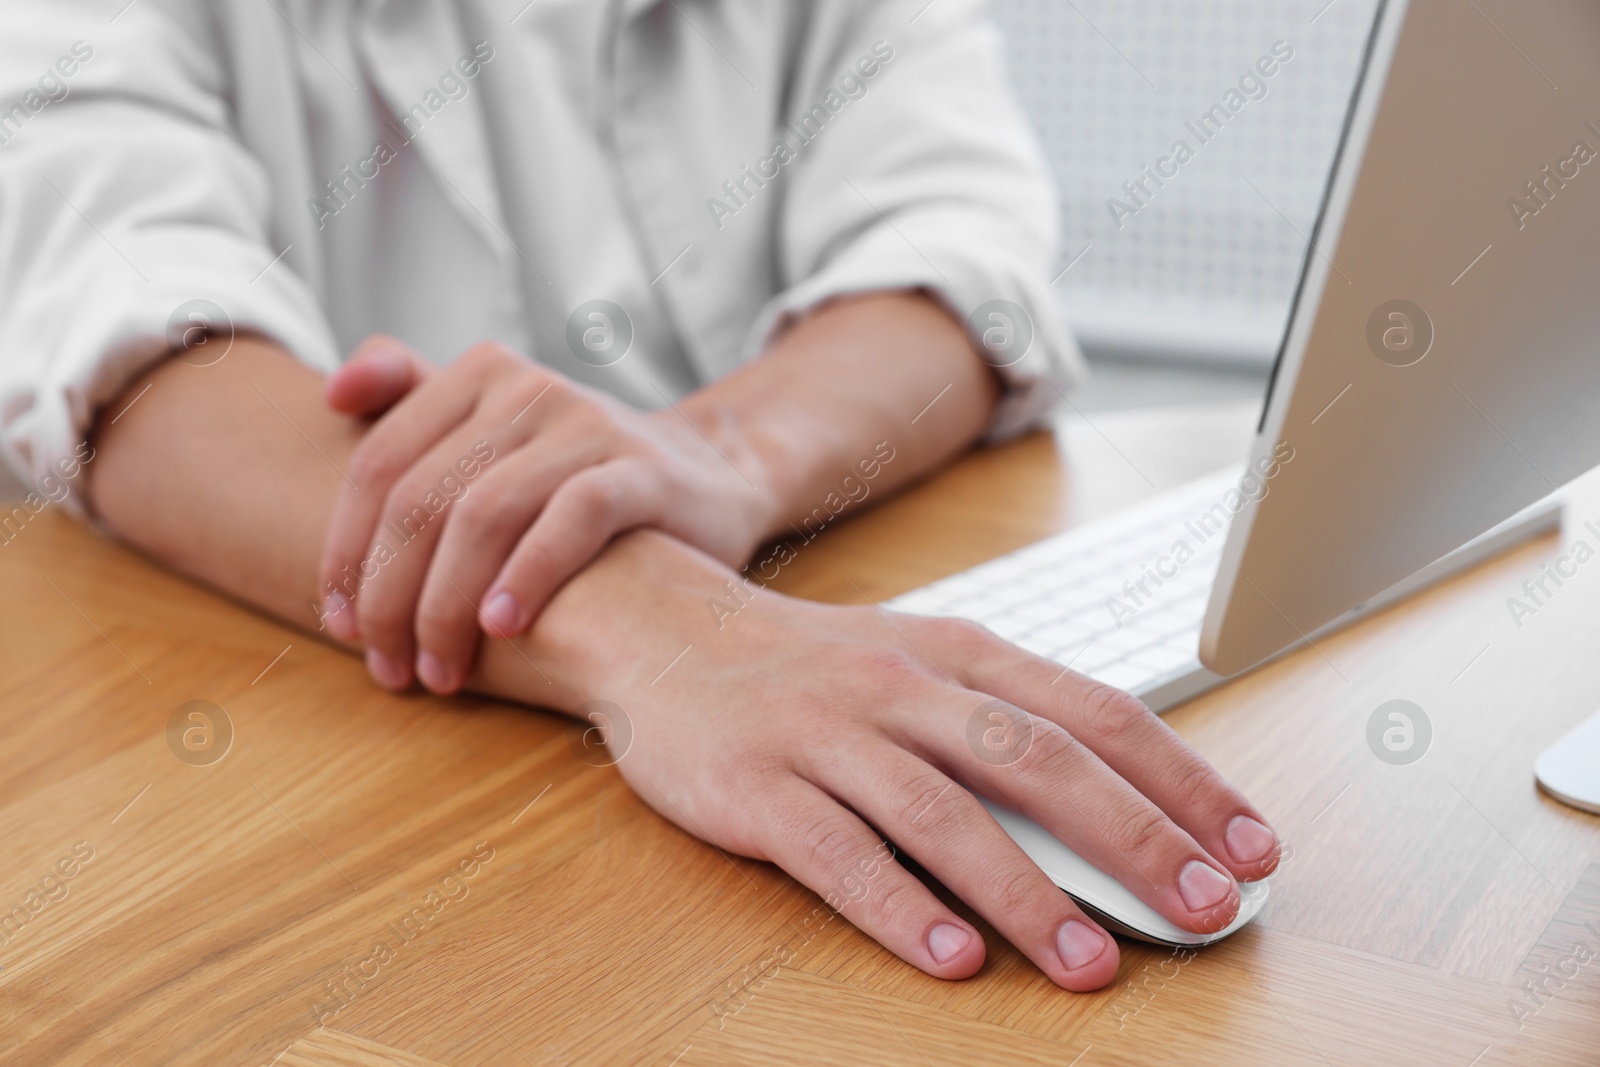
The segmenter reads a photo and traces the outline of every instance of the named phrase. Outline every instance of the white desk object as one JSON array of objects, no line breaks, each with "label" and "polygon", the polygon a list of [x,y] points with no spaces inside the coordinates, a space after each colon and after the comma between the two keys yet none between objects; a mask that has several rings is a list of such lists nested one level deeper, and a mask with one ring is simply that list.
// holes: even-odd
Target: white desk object
[{"label": "white desk object", "polygon": [[1600,712],[1597,712],[1540,755],[1535,766],[1536,781],[1545,792],[1561,802],[1585,811],[1600,814]]}]

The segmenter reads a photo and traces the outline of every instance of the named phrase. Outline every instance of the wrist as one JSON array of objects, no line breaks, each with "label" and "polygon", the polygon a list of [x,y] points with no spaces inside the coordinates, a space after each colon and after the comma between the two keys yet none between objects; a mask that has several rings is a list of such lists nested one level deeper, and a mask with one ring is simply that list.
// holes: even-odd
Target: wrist
[{"label": "wrist", "polygon": [[722,517],[740,523],[746,556],[783,528],[792,510],[795,487],[787,472],[792,472],[801,458],[773,437],[772,424],[780,421],[774,414],[751,411],[749,405],[721,395],[715,383],[684,398],[673,411],[657,412],[658,417],[676,420],[698,439],[696,444],[707,445],[718,454],[714,462],[727,476],[732,496],[738,498],[738,515]]},{"label": "wrist", "polygon": [[711,557],[658,530],[643,527],[617,538],[598,559],[563,586],[536,620],[528,635],[485,642],[472,687],[485,692],[570,713],[585,701],[641,691],[649,686],[687,646],[706,641],[718,622],[709,601],[730,599],[729,584],[740,581],[737,574]]},{"label": "wrist", "polygon": [[906,455],[875,488],[890,492],[964,448],[980,434],[998,395],[998,378],[974,350],[963,324],[938,302],[923,293],[886,291],[838,297],[811,311],[770,342],[762,355],[680,401],[679,410],[765,495],[760,543],[791,532],[791,525],[822,509],[837,515],[833,501],[850,495],[857,471],[883,463],[881,449]]}]

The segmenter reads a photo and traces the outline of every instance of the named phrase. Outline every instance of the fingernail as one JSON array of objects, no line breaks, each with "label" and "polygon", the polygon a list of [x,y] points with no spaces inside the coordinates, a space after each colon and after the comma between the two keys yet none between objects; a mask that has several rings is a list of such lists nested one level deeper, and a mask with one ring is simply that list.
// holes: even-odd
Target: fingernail
[{"label": "fingernail", "polygon": [[937,963],[943,964],[957,956],[971,941],[972,934],[962,927],[947,923],[942,923],[935,926],[930,932],[927,940],[930,953]]},{"label": "fingernail", "polygon": [[1202,861],[1192,860],[1184,865],[1180,872],[1178,885],[1182,899],[1191,911],[1200,911],[1213,907],[1227,897],[1232,889],[1232,882],[1228,877]]},{"label": "fingernail", "polygon": [[323,604],[323,620],[329,632],[337,639],[347,641],[357,640],[358,628],[355,615],[348,600],[342,595],[336,592],[330,592],[325,598]]},{"label": "fingernail", "polygon": [[370,673],[385,688],[396,690],[405,688],[410,682],[410,673],[403,665],[376,649],[369,649],[366,655],[366,662]]},{"label": "fingernail", "polygon": [[454,692],[458,685],[454,671],[441,660],[430,652],[424,651],[419,654],[417,665],[417,672],[423,684],[432,691],[444,693]]},{"label": "fingernail", "polygon": [[482,620],[486,627],[501,636],[512,635],[520,630],[521,609],[515,597],[510,592],[502,591],[491,597],[481,609]]},{"label": "fingernail", "polygon": [[1102,934],[1081,921],[1074,919],[1066,922],[1059,928],[1057,938],[1057,949],[1064,966],[1069,970],[1076,970],[1093,962],[1103,954],[1108,944],[1108,939]]},{"label": "fingernail", "polygon": [[1232,817],[1224,834],[1227,850],[1235,862],[1243,864],[1256,862],[1267,856],[1277,845],[1276,835],[1270,829],[1254,818],[1242,814]]}]

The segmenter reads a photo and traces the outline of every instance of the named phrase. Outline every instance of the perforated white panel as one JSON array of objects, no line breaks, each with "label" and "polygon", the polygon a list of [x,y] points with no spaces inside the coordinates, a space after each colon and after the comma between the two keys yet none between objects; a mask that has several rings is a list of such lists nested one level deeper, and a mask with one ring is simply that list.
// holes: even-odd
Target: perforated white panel
[{"label": "perforated white panel", "polygon": [[[1265,363],[1274,356],[1378,0],[1103,0],[994,0],[994,14],[1006,37],[1013,83],[1046,148],[1063,201],[1062,267],[1083,254],[1055,284],[1075,331],[1093,353]],[[1194,152],[1159,188],[1150,178],[1135,199],[1123,189],[1171,153],[1180,140]],[[1281,42],[1294,54],[1263,78],[1255,65]],[[1227,116],[1197,131],[1198,119],[1217,104]],[[1115,219],[1108,203],[1114,196],[1126,206]]]}]

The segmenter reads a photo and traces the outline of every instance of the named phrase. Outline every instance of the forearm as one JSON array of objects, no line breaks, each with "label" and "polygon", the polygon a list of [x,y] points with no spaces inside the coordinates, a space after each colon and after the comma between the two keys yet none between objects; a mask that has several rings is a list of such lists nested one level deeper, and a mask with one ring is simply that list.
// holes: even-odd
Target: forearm
[{"label": "forearm", "polygon": [[[96,460],[87,470],[89,503],[114,533],[167,565],[300,628],[319,633],[317,567],[333,505],[350,455],[365,430],[365,422],[335,414],[322,400],[323,377],[265,341],[240,337],[222,362],[202,369],[173,359],[155,369],[107,407],[95,434]],[[698,619],[704,600],[728,575],[716,562],[657,532],[641,531],[623,537],[557,594],[530,634],[512,641],[485,639],[470,686],[481,693],[569,711],[598,693],[593,680],[631,666],[602,660],[600,649],[635,646],[642,636],[609,633],[637,617],[642,596],[658,624],[664,663],[671,659],[674,619]],[[151,388],[132,407],[123,408],[148,384]],[[628,612],[607,610],[626,600]]]},{"label": "forearm", "polygon": [[904,291],[843,298],[826,305],[785,333],[759,358],[687,397],[679,406],[772,501],[773,517],[765,536],[778,536],[822,505],[830,494],[844,495],[840,481],[850,473],[861,479],[860,465],[885,440],[894,451],[894,462],[882,466],[871,488],[891,491],[920,477],[971,445],[987,424],[999,392],[996,376],[975,352],[961,323],[930,297]]},{"label": "forearm", "polygon": [[[901,845],[1065,988],[1097,988],[1117,974],[1116,947],[985,813],[970,789],[1026,815],[1184,929],[1208,933],[1233,920],[1241,899],[1234,878],[1262,877],[1276,864],[1276,838],[1254,810],[1144,707],[957,621],[905,616],[891,627],[874,607],[813,604],[767,593],[741,599],[735,625],[707,606],[735,577],[731,570],[657,529],[639,529],[617,538],[554,594],[525,637],[482,640],[466,685],[480,693],[575,712],[598,698],[622,710],[597,721],[612,761],[647,804],[722,850],[776,862],[905,959],[940,977],[970,976],[984,961],[982,935],[886,856],[883,836]],[[159,560],[308,631],[318,630],[319,557],[354,448],[376,431],[326,406],[322,378],[267,343],[241,339],[222,361],[204,369],[171,360],[131,386],[103,415],[84,493],[112,530]],[[997,706],[1026,717],[1032,748],[1001,767],[969,739],[974,710]],[[414,540],[400,542],[359,594],[369,608],[376,586],[419,560],[422,526]],[[438,511],[448,525],[467,513],[462,500],[502,502],[475,480]],[[378,646],[364,621],[369,654]]]}]

